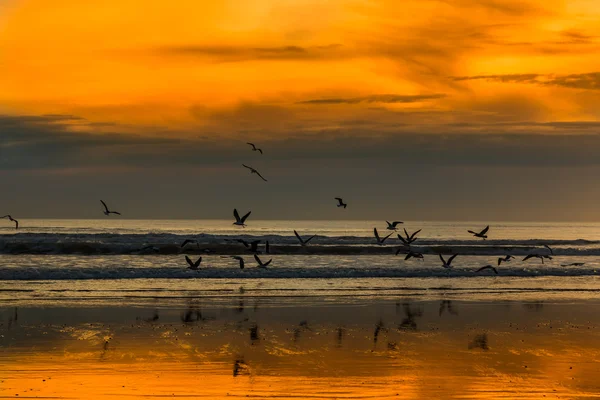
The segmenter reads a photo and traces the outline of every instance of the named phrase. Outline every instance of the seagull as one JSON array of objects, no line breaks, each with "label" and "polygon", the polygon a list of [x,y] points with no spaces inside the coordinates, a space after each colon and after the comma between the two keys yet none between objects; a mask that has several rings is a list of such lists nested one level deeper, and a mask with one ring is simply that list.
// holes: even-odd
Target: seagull
[{"label": "seagull", "polygon": [[301,236],[296,232],[298,231],[294,230],[294,233],[297,238],[299,241],[301,246],[304,247],[309,243],[309,241],[313,239],[316,235],[314,235],[309,238],[305,240],[301,238]]},{"label": "seagull", "polygon": [[404,238],[399,234],[398,233],[398,238],[406,245],[410,246],[410,244],[417,240],[416,235],[422,230],[420,229],[409,235],[405,228],[404,231],[404,232],[406,236],[406,239]]},{"label": "seagull", "polygon": [[488,269],[492,270],[497,276],[498,272],[497,269],[491,265],[487,265],[483,267],[482,267],[475,271],[477,273],[478,273],[487,269]]},{"label": "seagull", "polygon": [[255,253],[254,258],[258,264],[258,267],[261,268],[265,268],[271,263],[272,259],[271,259],[265,263],[262,262],[259,257],[258,257]]},{"label": "seagull", "polygon": [[197,240],[190,239],[186,239],[180,246],[182,248],[183,248],[189,243],[195,243],[199,249],[199,244]]},{"label": "seagull", "polygon": [[202,261],[202,257],[199,257],[196,262],[194,262],[187,256],[184,257],[189,265],[188,269],[194,270],[198,270],[201,262]]},{"label": "seagull", "polygon": [[440,258],[443,264],[442,267],[447,269],[451,269],[452,267],[451,262],[452,264],[453,259],[457,256],[457,254],[453,255],[446,261],[441,254],[439,254],[439,258]]},{"label": "seagull", "polygon": [[238,256],[230,256],[230,258],[234,259],[239,261],[239,265],[240,269],[244,269],[245,265],[244,259],[242,257]]},{"label": "seagull", "polygon": [[343,207],[345,209],[347,206],[347,204],[343,202],[342,198],[337,197],[334,199],[338,201],[338,203],[337,207]]},{"label": "seagull", "polygon": [[251,213],[251,211],[250,211],[245,215],[241,218],[240,217],[238,213],[237,209],[234,209],[233,213],[236,220],[237,221],[232,224],[239,226],[245,227],[245,221]]},{"label": "seagull", "polygon": [[470,233],[476,237],[477,237],[481,238],[485,240],[487,237],[486,233],[487,233],[489,229],[489,224],[488,226],[481,231],[482,232],[477,233],[473,231],[469,230],[467,231]]},{"label": "seagull", "polygon": [[251,146],[252,146],[252,151],[259,151],[261,155],[262,153],[263,155],[263,153],[262,149],[256,147],[255,144],[248,142],[247,144]]},{"label": "seagull", "polygon": [[14,219],[11,215],[6,215],[1,218],[7,218],[11,221],[15,223],[15,229],[19,229],[18,228],[19,225],[18,220]]},{"label": "seagull", "polygon": [[399,224],[403,224],[403,222],[401,221],[394,221],[390,223],[389,221],[386,221],[387,225],[388,223],[387,229],[390,230],[397,230],[397,227],[395,227]]},{"label": "seagull", "polygon": [[539,258],[542,262],[543,265],[544,263],[544,259],[552,259],[552,257],[548,255],[532,254],[530,254],[526,256],[522,261],[525,261],[531,258]]},{"label": "seagull", "polygon": [[267,180],[255,169],[251,167],[244,164],[242,164],[244,167],[250,170],[252,174],[257,174],[263,181],[267,182]]},{"label": "seagull", "polygon": [[507,255],[503,258],[502,257],[498,258],[497,264],[499,267],[501,263],[504,262],[510,262],[511,259],[515,258],[515,257],[511,255]]},{"label": "seagull", "polygon": [[548,245],[546,244],[542,245],[547,249],[549,250],[551,255],[554,255],[553,249]]},{"label": "seagull", "polygon": [[104,215],[109,216],[111,214],[121,215],[121,213],[116,211],[110,211],[106,204],[103,200],[100,200],[103,205],[105,209],[104,211]]},{"label": "seagull", "polygon": [[421,253],[409,251],[406,256],[405,259],[405,260],[409,260],[411,258],[417,258],[422,260],[424,259],[424,255]]},{"label": "seagull", "polygon": [[390,237],[393,234],[391,233],[383,238],[384,239],[381,239],[376,228],[374,228],[374,234],[378,245],[383,245],[386,239]]}]

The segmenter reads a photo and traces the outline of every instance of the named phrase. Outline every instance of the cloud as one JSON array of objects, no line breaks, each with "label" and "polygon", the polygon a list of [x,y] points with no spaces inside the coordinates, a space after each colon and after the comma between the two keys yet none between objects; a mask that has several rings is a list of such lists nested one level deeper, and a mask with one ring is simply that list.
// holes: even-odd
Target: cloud
[{"label": "cloud", "polygon": [[600,72],[589,72],[591,73],[570,74],[566,75],[540,74],[531,73],[529,74],[512,74],[490,75],[460,76],[452,77],[452,80],[457,81],[482,80],[506,83],[518,83],[535,84],[547,86],[554,86],[590,90],[600,90]]},{"label": "cloud", "polygon": [[[486,130],[486,134],[470,133],[469,127],[463,124],[435,125],[428,130],[410,125],[398,126],[393,130],[380,127],[375,123],[312,131],[312,136],[300,135],[286,135],[260,141],[265,152],[265,160],[272,162],[303,164],[308,160],[317,164],[325,160],[350,167],[358,162],[375,165],[403,165],[408,167],[421,165],[474,166],[494,165],[513,166],[567,166],[600,165],[600,160],[597,156],[600,146],[599,122],[574,121],[537,124],[523,124],[517,133],[508,133],[516,127],[499,123],[475,127]],[[57,124],[54,117],[0,117],[0,170],[54,169],[67,168],[74,171],[90,168],[182,168],[195,167],[228,168],[247,162],[249,155],[245,138],[220,140],[197,138],[180,139],[169,137],[153,137],[116,133],[104,134],[73,132],[67,124]]]},{"label": "cloud", "polygon": [[417,95],[407,95],[385,94],[381,94],[377,95],[374,95],[350,98],[335,98],[313,99],[299,102],[299,104],[312,104],[316,105],[323,104],[327,105],[334,104],[347,104],[370,103],[412,103],[443,98],[445,94]]},{"label": "cloud", "polygon": [[189,57],[194,57],[207,59],[211,59],[215,61],[241,61],[264,60],[296,60],[294,61],[347,57],[348,55],[342,52],[342,46],[339,44],[328,44],[330,45],[304,47],[295,45],[264,47],[214,45],[178,45],[162,47],[152,50],[164,56]]}]

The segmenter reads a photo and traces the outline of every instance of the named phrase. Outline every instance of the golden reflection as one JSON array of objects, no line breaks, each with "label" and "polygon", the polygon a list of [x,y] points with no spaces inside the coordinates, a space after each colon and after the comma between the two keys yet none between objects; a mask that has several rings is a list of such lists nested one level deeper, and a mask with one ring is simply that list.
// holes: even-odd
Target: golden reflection
[{"label": "golden reflection", "polygon": [[407,302],[354,305],[252,308],[241,306],[243,300],[225,308],[201,308],[195,303],[183,309],[101,308],[91,309],[19,309],[19,319],[15,322],[12,309],[2,309],[0,371],[0,396],[72,398],[157,397],[168,396],[219,399],[235,397],[343,399],[350,398],[387,398],[410,399],[435,398],[590,398],[600,394],[600,339],[597,316],[590,320],[589,310],[599,305],[508,303],[479,304],[447,301],[413,303]]}]

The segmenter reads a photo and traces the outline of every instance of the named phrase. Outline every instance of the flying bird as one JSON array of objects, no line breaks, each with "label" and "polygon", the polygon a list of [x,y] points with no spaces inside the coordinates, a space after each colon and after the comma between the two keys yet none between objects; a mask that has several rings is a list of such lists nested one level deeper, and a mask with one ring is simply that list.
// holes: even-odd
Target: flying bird
[{"label": "flying bird", "polygon": [[544,263],[544,259],[552,259],[552,256],[546,255],[534,254],[530,254],[526,256],[522,261],[527,261],[528,259],[535,258],[539,258],[542,262],[543,265]]},{"label": "flying bird", "polygon": [[11,215],[6,215],[1,218],[7,218],[11,221],[15,223],[15,229],[18,229],[19,225],[19,224],[18,220],[14,219]]},{"label": "flying bird", "polygon": [[498,258],[497,264],[499,267],[501,263],[504,262],[510,262],[511,260],[511,259],[515,258],[514,256],[510,255],[506,255],[506,256],[502,258],[503,257]]},{"label": "flying bird", "polygon": [[404,232],[406,236],[406,239],[399,234],[397,235],[398,237],[405,245],[410,246],[411,244],[412,243],[418,239],[416,236],[421,230],[421,228],[410,235],[409,235],[405,228],[404,231]]},{"label": "flying bird", "polygon": [[387,227],[388,230],[397,230],[397,225],[399,224],[403,224],[403,222],[401,221],[394,221],[390,223],[391,222],[387,221],[386,222],[388,226]]},{"label": "flying bird", "polygon": [[242,164],[244,167],[250,170],[252,174],[257,174],[263,181],[267,182],[267,179],[266,179],[255,169],[251,167],[244,164]]},{"label": "flying bird", "polygon": [[343,207],[345,209],[347,206],[347,204],[343,202],[343,199],[338,197],[337,197],[334,199],[338,201],[337,207]]},{"label": "flying bird", "polygon": [[239,226],[245,227],[245,221],[251,213],[251,211],[250,211],[242,217],[239,216],[237,209],[234,209],[233,213],[236,220],[237,221],[232,224]]},{"label": "flying bird", "polygon": [[447,269],[451,269],[452,268],[452,264],[451,266],[453,260],[457,255],[458,254],[453,255],[446,261],[441,254],[439,254],[439,258],[440,258],[443,264],[442,267]]},{"label": "flying bird", "polygon": [[195,243],[199,249],[199,244],[197,240],[190,239],[186,239],[180,246],[182,248],[183,248],[189,243]]},{"label": "flying bird", "polygon": [[486,239],[488,236],[485,234],[487,233],[489,229],[489,225],[480,232],[479,233],[469,230],[467,231],[470,233],[474,236],[477,237],[484,239]]},{"label": "flying bird", "polygon": [[105,210],[104,211],[104,215],[109,216],[111,214],[121,215],[121,213],[116,211],[110,211],[106,204],[103,200],[100,200],[102,204],[103,205]]},{"label": "flying bird", "polygon": [[257,151],[261,153],[259,154],[263,154],[263,153],[262,149],[256,147],[256,145],[252,143],[248,142],[247,144],[251,146],[252,146],[252,151]]},{"label": "flying bird", "polygon": [[304,247],[309,243],[309,241],[313,239],[316,235],[314,235],[305,240],[298,234],[296,230],[294,230],[294,233],[296,237],[299,241],[301,246]]},{"label": "flying bird", "polygon": [[239,261],[239,265],[240,269],[244,269],[245,265],[244,259],[242,257],[238,256],[230,256],[230,258],[234,259],[238,261]]},{"label": "flying bird", "polygon": [[272,259],[264,263],[259,258],[255,253],[254,258],[258,264],[257,266],[260,268],[266,268],[272,261]]},{"label": "flying bird", "polygon": [[391,233],[389,234],[382,239],[380,237],[376,228],[374,228],[374,235],[377,241],[378,246],[379,245],[383,245],[386,239],[387,239],[393,234]]},{"label": "flying bird", "polygon": [[198,270],[202,260],[202,257],[199,257],[196,262],[194,262],[187,256],[185,256],[186,262],[189,264],[188,269],[194,270]]},{"label": "flying bird", "polygon": [[417,258],[422,260],[424,259],[424,255],[421,253],[410,251],[406,254],[405,260],[409,260],[411,258]]},{"label": "flying bird", "polygon": [[475,271],[477,273],[481,272],[488,269],[492,270],[497,276],[498,272],[496,268],[491,265],[487,265],[483,267],[482,267]]}]

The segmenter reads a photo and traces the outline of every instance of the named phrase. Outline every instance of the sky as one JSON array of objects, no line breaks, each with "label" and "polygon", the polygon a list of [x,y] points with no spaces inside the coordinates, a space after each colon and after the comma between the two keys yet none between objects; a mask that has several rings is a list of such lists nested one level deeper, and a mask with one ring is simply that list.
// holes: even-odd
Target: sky
[{"label": "sky", "polygon": [[[98,199],[104,199],[129,218],[231,218],[231,209],[252,210],[256,219],[379,219],[513,221],[600,221],[600,6],[596,0],[402,0],[295,0],[209,1],[57,0],[0,0],[0,183],[3,188],[0,211],[24,218],[101,218]],[[255,167],[269,180],[264,182],[243,168],[242,163]],[[334,197],[341,196],[350,204],[346,210],[336,209]],[[245,143],[254,142],[265,151],[262,156]]]}]

